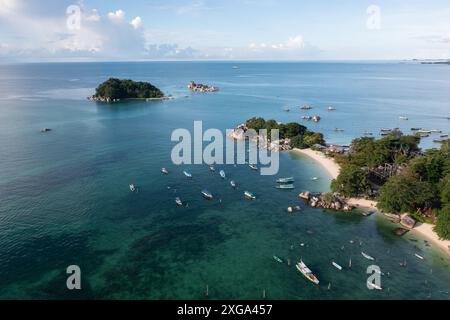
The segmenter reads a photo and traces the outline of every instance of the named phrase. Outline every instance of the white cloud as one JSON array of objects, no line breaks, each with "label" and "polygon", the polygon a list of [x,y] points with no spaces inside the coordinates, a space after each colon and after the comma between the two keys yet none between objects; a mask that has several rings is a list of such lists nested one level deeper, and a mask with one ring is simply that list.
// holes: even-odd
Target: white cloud
[{"label": "white cloud", "polygon": [[138,16],[136,17],[130,22],[131,26],[135,29],[139,29],[142,25],[142,19]]},{"label": "white cloud", "polygon": [[122,22],[125,17],[125,12],[122,10],[120,9],[114,12],[110,12],[108,13],[108,17],[111,21],[118,22]]},{"label": "white cloud", "polygon": [[299,35],[298,36],[292,37],[291,37],[286,41],[282,43],[274,43],[270,44],[262,43],[259,44],[255,43],[250,43],[249,45],[249,49],[255,51],[259,51],[268,49],[277,50],[300,50],[304,48],[305,47],[305,43],[303,37],[304,36]]},{"label": "white cloud", "polygon": [[100,21],[101,18],[97,10],[98,9],[94,9],[92,10],[90,15],[87,14],[85,18],[86,20],[87,21],[96,22]]}]

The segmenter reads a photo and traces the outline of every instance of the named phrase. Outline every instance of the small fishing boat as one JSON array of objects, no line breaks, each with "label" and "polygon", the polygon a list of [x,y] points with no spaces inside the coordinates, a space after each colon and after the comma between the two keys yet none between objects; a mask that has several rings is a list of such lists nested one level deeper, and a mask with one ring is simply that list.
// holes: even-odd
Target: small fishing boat
[{"label": "small fishing boat", "polygon": [[376,213],[374,212],[376,211],[364,211],[363,210],[362,215],[368,217]]},{"label": "small fishing boat", "polygon": [[407,265],[407,263],[405,259],[404,261],[398,264],[402,267],[406,267]]},{"label": "small fishing boat", "polygon": [[220,170],[220,173],[219,173],[222,179],[225,179],[226,177],[225,171],[224,170]]},{"label": "small fishing boat", "polygon": [[392,132],[392,129],[384,128],[380,129],[381,132]]},{"label": "small fishing boat", "polygon": [[410,131],[418,131],[422,130],[422,128],[418,128],[414,127],[410,129],[412,130]]},{"label": "small fishing boat", "polygon": [[335,128],[334,131],[337,132],[343,132],[346,130],[339,128]]},{"label": "small fishing boat", "polygon": [[448,134],[444,134],[439,136],[441,137],[439,138],[446,138],[450,136]]},{"label": "small fishing boat", "polygon": [[369,260],[373,261],[376,259],[367,254],[363,252],[361,252],[362,256]]},{"label": "small fishing boat", "polygon": [[276,262],[280,263],[284,263],[284,261],[280,258],[274,255],[273,258]]},{"label": "small fishing boat", "polygon": [[46,133],[52,131],[52,129],[48,128],[45,128],[41,129],[42,134],[43,133]]},{"label": "small fishing boat", "polygon": [[311,178],[312,181],[317,181],[319,179],[316,177]]},{"label": "small fishing boat", "polygon": [[420,129],[422,130],[417,130],[417,132],[415,133],[420,134],[430,134],[433,132],[429,130],[424,130]]},{"label": "small fishing boat", "polygon": [[187,178],[191,179],[193,177],[191,173],[187,171],[183,171],[183,173]]},{"label": "small fishing boat", "polygon": [[422,138],[426,138],[430,136],[431,135],[424,133],[419,134],[417,135]]},{"label": "small fishing boat", "polygon": [[319,280],[305,264],[303,261],[299,261],[296,266],[297,270],[301,273],[310,281],[317,285],[319,284]]},{"label": "small fishing boat", "polygon": [[371,132],[365,131],[364,134],[366,136],[371,136],[374,134]]},{"label": "small fishing boat", "polygon": [[352,266],[352,260],[350,257],[349,264],[349,268],[353,267]]},{"label": "small fishing boat", "polygon": [[333,261],[332,264],[333,266],[339,270],[342,270],[343,269],[340,265]]},{"label": "small fishing boat", "polygon": [[307,105],[304,106],[300,108],[303,110],[310,110],[313,108],[311,106]]},{"label": "small fishing boat", "polygon": [[213,198],[212,192],[211,194],[208,190],[205,189],[201,191],[202,194],[204,198],[208,200],[212,200]]},{"label": "small fishing boat", "polygon": [[233,187],[231,188],[236,188],[237,186],[236,182],[233,180],[230,182],[230,185]]},{"label": "small fishing boat", "polygon": [[416,253],[415,256],[421,260],[422,260],[426,259],[422,256]]},{"label": "small fishing boat", "polygon": [[134,184],[130,184],[129,187],[131,192],[136,192],[137,189],[135,185]]},{"label": "small fishing boat", "polygon": [[176,200],[175,201],[178,206],[183,206],[183,204],[182,200],[178,197],[174,199]]},{"label": "small fishing boat", "polygon": [[282,184],[274,187],[277,189],[284,190],[291,190],[295,188],[296,187],[292,184]]},{"label": "small fishing boat", "polygon": [[409,118],[405,116],[400,116],[399,119],[402,120],[409,120]]},{"label": "small fishing boat", "polygon": [[433,129],[429,131],[432,133],[442,133],[442,130],[437,129]]},{"label": "small fishing boat", "polygon": [[434,139],[433,142],[436,143],[445,143],[446,140],[442,139]]},{"label": "small fishing boat", "polygon": [[257,171],[258,169],[258,167],[257,166],[253,164],[249,164],[249,167],[253,170]]},{"label": "small fishing boat", "polygon": [[210,166],[210,171],[215,172],[215,167],[214,166]]},{"label": "small fishing boat", "polygon": [[368,288],[372,288],[377,290],[381,290],[383,289],[379,286],[369,281],[367,281],[367,286]]},{"label": "small fishing boat", "polygon": [[335,108],[333,106],[329,106],[328,109],[328,111],[335,111]]},{"label": "small fishing boat", "polygon": [[252,193],[248,191],[245,191],[244,193],[244,197],[249,200],[256,200],[256,196]]},{"label": "small fishing boat", "polygon": [[312,120],[315,122],[319,122],[321,119],[321,117],[317,115],[313,116]]},{"label": "small fishing boat", "polygon": [[293,177],[289,177],[287,178],[281,178],[276,181],[278,183],[283,184],[287,184],[295,182],[294,178]]},{"label": "small fishing boat", "polygon": [[301,117],[304,121],[305,120],[309,121],[312,120],[312,116],[303,116]]},{"label": "small fishing boat", "polygon": [[169,174],[168,170],[166,168],[162,168],[161,171],[162,173],[167,175],[168,174]]}]

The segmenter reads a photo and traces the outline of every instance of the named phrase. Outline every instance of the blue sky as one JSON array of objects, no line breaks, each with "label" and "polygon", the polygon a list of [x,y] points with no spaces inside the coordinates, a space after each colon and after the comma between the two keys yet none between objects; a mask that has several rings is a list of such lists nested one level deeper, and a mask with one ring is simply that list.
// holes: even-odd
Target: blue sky
[{"label": "blue sky", "polygon": [[[450,2],[442,0],[419,1],[381,0],[300,1],[296,0],[138,0],[131,1],[114,0],[0,0],[0,58],[5,61],[124,60],[190,60],[194,59],[247,60],[364,60],[430,58],[450,58]],[[66,9],[71,5],[75,5],[79,12]],[[68,19],[73,22],[72,27],[67,26]]]}]

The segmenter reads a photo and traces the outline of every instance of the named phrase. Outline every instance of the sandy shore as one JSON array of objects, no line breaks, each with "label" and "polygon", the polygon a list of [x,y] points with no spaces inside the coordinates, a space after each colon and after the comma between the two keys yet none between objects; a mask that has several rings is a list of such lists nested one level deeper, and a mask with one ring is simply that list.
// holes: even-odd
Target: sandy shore
[{"label": "sandy shore", "polygon": [[315,160],[325,168],[331,177],[332,179],[336,179],[338,176],[340,172],[340,167],[334,160],[334,159],[326,157],[322,152],[311,150],[313,149],[294,149],[295,152],[298,152],[307,156]]},{"label": "sandy shore", "polygon": [[[315,160],[324,167],[331,177],[332,179],[336,179],[339,174],[340,170],[340,166],[331,158],[327,157],[321,152],[316,151],[309,149],[294,149],[294,151],[298,152],[307,156]],[[433,225],[427,224],[418,223],[416,227],[412,230],[415,232],[425,237],[431,241],[445,252],[450,255],[450,241],[444,240],[439,239],[438,235],[433,231]],[[359,198],[352,198],[348,199],[348,203],[356,207],[365,208],[376,208],[378,202]]]}]

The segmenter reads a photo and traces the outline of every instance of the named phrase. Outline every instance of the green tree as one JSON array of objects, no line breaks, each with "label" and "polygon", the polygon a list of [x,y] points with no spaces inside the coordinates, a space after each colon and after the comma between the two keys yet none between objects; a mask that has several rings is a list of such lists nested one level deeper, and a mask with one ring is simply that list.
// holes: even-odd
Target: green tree
[{"label": "green tree", "polygon": [[436,198],[431,185],[427,182],[423,182],[419,181],[414,177],[410,175],[397,175],[390,178],[387,183],[384,184],[380,190],[377,198],[378,202],[378,208],[387,212],[403,213],[408,212],[414,213],[419,209],[431,208],[435,202]]},{"label": "green tree", "polygon": [[333,180],[331,184],[331,188],[333,192],[339,193],[346,197],[357,197],[363,195],[368,194],[370,190],[370,185],[368,180],[368,176],[366,171],[359,167],[354,165],[347,165],[342,167],[341,171],[337,179]]},{"label": "green tree", "polygon": [[436,224],[434,228],[435,231],[441,239],[450,240],[450,205],[447,205],[443,207],[443,208],[439,213]]}]

